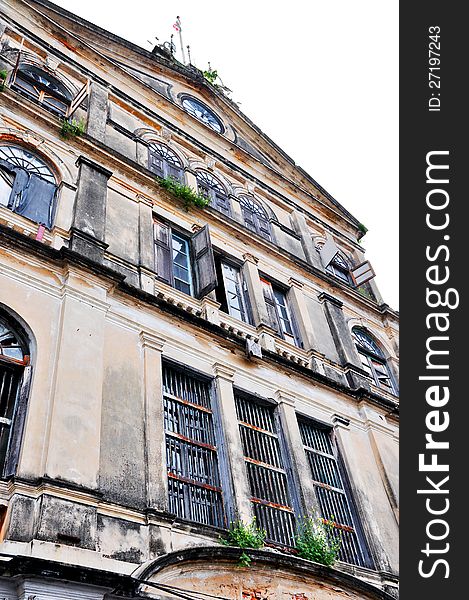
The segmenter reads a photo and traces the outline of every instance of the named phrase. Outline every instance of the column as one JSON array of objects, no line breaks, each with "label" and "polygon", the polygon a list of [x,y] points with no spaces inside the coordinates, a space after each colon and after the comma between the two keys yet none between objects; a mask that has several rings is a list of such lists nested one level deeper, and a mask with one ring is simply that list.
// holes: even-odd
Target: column
[{"label": "column", "polygon": [[153,224],[153,217],[152,204],[151,200],[140,195],[138,196],[139,220],[139,261],[140,283],[142,289],[149,293],[154,293],[155,258]]},{"label": "column", "polygon": [[102,85],[92,80],[91,86],[89,102],[87,126],[86,130],[88,135],[102,142],[105,142],[106,125],[108,114],[108,90]]},{"label": "column", "polygon": [[227,498],[231,496],[232,500],[228,516],[230,521],[239,519],[245,522],[250,522],[252,518],[252,509],[250,499],[250,490],[246,472],[244,457],[240,435],[233,390],[233,381],[235,370],[229,366],[218,362],[213,365],[217,392],[218,404],[219,430],[222,436],[224,452],[219,451],[219,456],[222,478]]},{"label": "column", "polygon": [[304,350],[318,349],[318,345],[315,337],[313,324],[303,291],[303,284],[291,277],[289,281],[290,288],[289,297],[294,313],[297,318],[298,326],[300,330],[299,332],[304,345]]},{"label": "column", "polygon": [[104,243],[105,233],[106,207],[107,197],[107,183],[112,174],[112,172],[84,156],[80,156],[76,163],[79,168],[78,183],[75,201],[75,206],[70,245],[71,250],[79,253],[94,261],[102,262],[105,250],[108,245]]},{"label": "column", "polygon": [[295,209],[290,215],[294,230],[301,236],[302,244],[307,262],[321,270],[323,269],[319,254],[316,249],[311,233],[307,224],[305,216]]},{"label": "column", "polygon": [[156,510],[167,511],[168,501],[168,491],[164,418],[162,367],[162,354],[165,340],[150,331],[141,331],[140,338],[143,354],[145,425],[147,488],[147,499],[148,507]]},{"label": "column", "polygon": [[295,409],[295,398],[290,394],[279,390],[276,394],[276,399],[278,403],[278,413],[285,443],[287,456],[290,458],[294,483],[299,503],[299,510],[301,514],[310,515],[319,511],[319,508],[312,479],[311,469],[304,450]]}]

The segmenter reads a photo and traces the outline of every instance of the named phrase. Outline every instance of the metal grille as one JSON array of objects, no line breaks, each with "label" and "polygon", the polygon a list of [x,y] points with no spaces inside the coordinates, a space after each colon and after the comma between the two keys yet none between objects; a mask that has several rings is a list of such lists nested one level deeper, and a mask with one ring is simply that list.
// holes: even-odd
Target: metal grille
[{"label": "metal grille", "polygon": [[179,517],[200,523],[221,527],[225,526],[223,503],[210,394],[210,384],[165,365],[163,372],[164,419],[166,436],[166,456],[168,473],[169,509]]},{"label": "metal grille", "polygon": [[342,541],[339,556],[341,561],[366,567],[366,560],[358,537],[351,510],[341,475],[332,440],[328,430],[317,427],[311,422],[299,421],[301,435],[311,470],[322,518],[333,522],[335,528]]},{"label": "metal grille", "polygon": [[272,407],[261,405],[236,394],[236,406],[247,474],[251,493],[254,513],[258,521],[258,525],[266,530],[268,540],[284,545],[292,546],[294,542],[295,528],[295,521],[289,493],[287,476],[285,471]]}]

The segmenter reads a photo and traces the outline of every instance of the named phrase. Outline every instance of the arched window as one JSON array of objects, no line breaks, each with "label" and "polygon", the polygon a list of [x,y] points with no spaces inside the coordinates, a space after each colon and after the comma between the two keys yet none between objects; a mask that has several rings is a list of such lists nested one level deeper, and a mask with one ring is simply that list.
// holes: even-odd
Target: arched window
[{"label": "arched window", "polygon": [[270,241],[272,240],[272,236],[270,222],[267,213],[264,208],[251,197],[249,196],[240,196],[239,200],[241,207],[245,225],[250,229]]},{"label": "arched window", "polygon": [[56,180],[51,170],[42,159],[23,147],[11,145],[0,145],[0,206],[4,206],[17,213],[50,229],[52,224],[54,214],[57,185]]},{"label": "arched window", "polygon": [[151,142],[149,145],[149,160],[148,164],[150,170],[162,178],[171,177],[182,183],[184,182],[184,173],[182,161],[180,159],[174,151],[166,145],[158,142]]},{"label": "arched window", "polygon": [[0,476],[8,475],[15,471],[20,437],[21,437],[27,396],[27,386],[29,382],[29,353],[25,339],[15,326],[7,317],[0,313]]},{"label": "arched window", "polygon": [[326,268],[326,271],[346,283],[351,284],[352,282],[350,274],[350,267],[347,261],[341,253],[338,253],[329,264]]},{"label": "arched window", "polygon": [[218,179],[206,171],[197,171],[196,175],[199,191],[199,192],[210,200],[210,206],[223,213],[231,217],[231,208],[229,199],[225,188]]},{"label": "arched window", "polygon": [[220,134],[224,133],[224,128],[222,122],[214,112],[207,106],[199,100],[191,96],[183,96],[181,100],[183,108],[191,115]]},{"label": "arched window", "polygon": [[354,327],[352,331],[358,352],[360,356],[363,368],[376,385],[391,392],[395,391],[385,357],[381,349],[372,337],[364,330],[358,327]]},{"label": "arched window", "polygon": [[58,79],[44,70],[36,66],[29,64],[21,64],[15,74],[11,87],[26,95],[53,112],[61,116],[66,116],[69,107],[71,102],[72,95]]}]

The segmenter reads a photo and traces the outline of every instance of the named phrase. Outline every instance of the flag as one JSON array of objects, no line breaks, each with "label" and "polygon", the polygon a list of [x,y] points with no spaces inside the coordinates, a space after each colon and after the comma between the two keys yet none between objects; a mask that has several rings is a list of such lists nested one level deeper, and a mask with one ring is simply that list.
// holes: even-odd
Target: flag
[{"label": "flag", "polygon": [[179,16],[176,18],[176,22],[173,24],[173,28],[178,32],[180,32],[182,28],[181,26],[181,22]]}]

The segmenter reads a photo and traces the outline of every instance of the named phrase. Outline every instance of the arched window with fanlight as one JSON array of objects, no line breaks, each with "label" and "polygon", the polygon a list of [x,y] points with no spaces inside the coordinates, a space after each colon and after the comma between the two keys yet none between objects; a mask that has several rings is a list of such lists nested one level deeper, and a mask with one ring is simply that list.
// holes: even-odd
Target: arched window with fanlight
[{"label": "arched window with fanlight", "polygon": [[0,311],[0,476],[7,476],[13,474],[16,468],[24,420],[31,373],[30,359],[27,341],[18,324],[2,311]]},{"label": "arched window with fanlight", "polygon": [[348,284],[352,284],[352,281],[350,273],[350,266],[346,258],[339,251],[326,268],[326,272],[334,276],[339,279]]},{"label": "arched window with fanlight", "polygon": [[53,221],[57,188],[56,179],[52,171],[42,158],[22,146],[9,145],[0,145],[0,205],[8,209],[50,229]]},{"label": "arched window with fanlight", "polygon": [[11,83],[11,87],[16,90],[34,100],[49,110],[62,117],[66,116],[72,99],[72,93],[55,76],[43,69],[31,64],[20,64],[15,73]]},{"label": "arched window with fanlight", "polygon": [[245,226],[259,235],[270,241],[272,240],[272,233],[269,218],[266,211],[262,205],[254,200],[251,196],[240,196],[239,200],[244,220]]},{"label": "arched window with fanlight", "polygon": [[395,393],[395,389],[385,356],[382,350],[370,334],[365,330],[355,326],[352,331],[357,350],[361,360],[362,368],[378,387],[382,388],[392,393]]},{"label": "arched window with fanlight", "polygon": [[199,193],[208,198],[212,207],[228,216],[231,216],[231,207],[229,198],[226,190],[222,183],[214,176],[210,172],[199,170],[196,175]]},{"label": "arched window with fanlight", "polygon": [[158,176],[164,178],[170,177],[182,183],[184,182],[184,174],[183,163],[177,154],[167,145],[159,142],[150,142],[148,148],[149,153],[148,158],[148,165],[150,170]]}]

